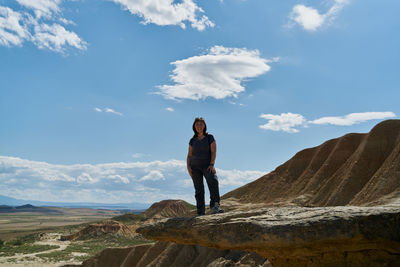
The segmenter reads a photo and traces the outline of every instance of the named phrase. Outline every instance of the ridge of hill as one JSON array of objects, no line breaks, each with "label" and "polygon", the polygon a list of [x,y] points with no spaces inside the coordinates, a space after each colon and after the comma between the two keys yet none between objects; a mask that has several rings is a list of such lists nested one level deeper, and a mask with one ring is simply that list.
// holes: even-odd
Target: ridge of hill
[{"label": "ridge of hill", "polygon": [[306,149],[299,152],[289,160],[266,175],[254,181],[224,195],[221,199],[226,200],[231,198],[243,203],[263,203],[269,206],[286,206],[290,205],[307,206],[379,205],[393,203],[400,199],[400,120],[387,120],[376,125],[370,132],[365,134],[351,133],[338,138],[327,141],[316,147]]},{"label": "ridge of hill", "polygon": [[188,203],[182,200],[162,200],[162,201],[154,203],[150,206],[151,207],[144,212],[143,211],[143,216],[147,219],[159,219],[175,217],[181,217],[188,216],[192,211],[195,207]]}]

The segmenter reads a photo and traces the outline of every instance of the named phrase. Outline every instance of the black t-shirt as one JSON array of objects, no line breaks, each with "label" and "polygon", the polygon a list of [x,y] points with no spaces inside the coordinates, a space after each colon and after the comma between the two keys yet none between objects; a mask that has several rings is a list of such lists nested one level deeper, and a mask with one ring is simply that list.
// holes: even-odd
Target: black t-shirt
[{"label": "black t-shirt", "polygon": [[214,135],[208,134],[205,137],[200,140],[196,137],[191,138],[189,144],[192,148],[192,154],[191,163],[189,163],[193,166],[200,166],[209,165],[211,160],[211,151],[210,144],[212,144],[215,140],[213,136]]}]

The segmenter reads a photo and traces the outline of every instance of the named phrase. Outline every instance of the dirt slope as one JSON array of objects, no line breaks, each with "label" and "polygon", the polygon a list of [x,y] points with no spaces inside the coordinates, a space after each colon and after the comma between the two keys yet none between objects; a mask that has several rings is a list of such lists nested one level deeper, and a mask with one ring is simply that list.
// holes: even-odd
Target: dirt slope
[{"label": "dirt slope", "polygon": [[363,134],[350,133],[345,136],[327,141],[319,146],[298,152],[294,157],[271,172],[255,181],[239,188],[224,195],[223,199],[233,198],[243,203],[263,203],[269,206],[293,205],[310,206],[368,205],[387,204],[397,202],[400,196],[400,120],[387,120],[376,125],[369,133]]}]

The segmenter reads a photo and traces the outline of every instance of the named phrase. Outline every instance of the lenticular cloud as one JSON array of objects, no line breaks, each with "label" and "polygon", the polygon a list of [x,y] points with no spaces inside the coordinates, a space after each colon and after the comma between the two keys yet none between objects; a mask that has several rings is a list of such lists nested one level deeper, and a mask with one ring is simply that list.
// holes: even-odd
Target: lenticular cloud
[{"label": "lenticular cloud", "polygon": [[171,63],[175,67],[170,78],[176,84],[159,86],[160,93],[169,99],[188,99],[197,100],[212,97],[216,99],[222,99],[228,97],[235,97],[246,89],[241,84],[244,79],[253,78],[261,75],[270,70],[269,62],[277,61],[279,59],[268,60],[261,57],[258,50],[249,50],[245,48],[228,48],[221,46],[214,46],[204,54],[199,56],[195,56],[185,59],[176,61]]}]

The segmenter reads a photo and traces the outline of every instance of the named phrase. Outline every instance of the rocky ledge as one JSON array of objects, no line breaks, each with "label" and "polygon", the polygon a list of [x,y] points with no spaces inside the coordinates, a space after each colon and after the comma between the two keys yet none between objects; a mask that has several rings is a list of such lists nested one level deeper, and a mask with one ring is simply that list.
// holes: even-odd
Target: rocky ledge
[{"label": "rocky ledge", "polygon": [[400,266],[400,208],[396,206],[364,207],[342,206],[338,207],[325,207],[311,208],[303,207],[263,208],[250,211],[233,211],[222,214],[189,218],[173,218],[164,220],[154,224],[144,225],[136,230],[147,239],[174,242],[180,244],[200,245],[223,250],[244,250],[254,252],[269,259],[273,266],[367,266],[375,265],[381,266]]}]

